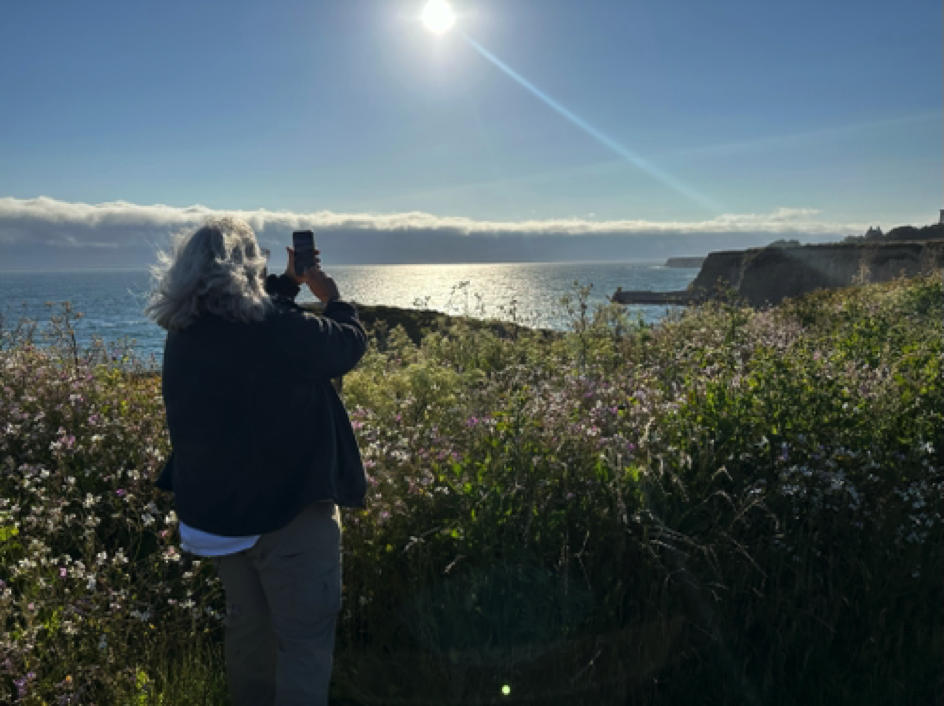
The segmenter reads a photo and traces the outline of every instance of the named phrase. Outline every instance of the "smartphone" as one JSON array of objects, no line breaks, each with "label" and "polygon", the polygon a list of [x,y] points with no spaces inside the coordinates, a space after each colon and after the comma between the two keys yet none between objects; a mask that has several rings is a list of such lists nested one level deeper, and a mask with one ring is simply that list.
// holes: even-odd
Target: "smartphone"
[{"label": "smartphone", "polygon": [[299,276],[304,276],[305,271],[314,265],[314,252],[315,248],[313,231],[307,230],[293,232],[293,247],[295,254],[294,265],[295,263],[295,274]]}]

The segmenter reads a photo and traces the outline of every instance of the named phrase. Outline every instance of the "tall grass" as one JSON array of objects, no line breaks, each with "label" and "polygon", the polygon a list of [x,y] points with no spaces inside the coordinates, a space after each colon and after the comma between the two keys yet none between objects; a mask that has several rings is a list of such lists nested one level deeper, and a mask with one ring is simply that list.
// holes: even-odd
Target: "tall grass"
[{"label": "tall grass", "polygon": [[[562,304],[574,319],[570,332],[559,336],[461,321],[414,342],[402,329],[379,329],[370,353],[343,385],[371,480],[368,512],[344,511],[344,605],[340,616],[332,698],[336,704],[906,704],[939,701],[942,684],[942,491],[944,487],[944,392],[942,388],[942,287],[939,275],[814,295],[759,313],[732,302],[707,304],[648,327],[614,306],[590,310],[584,289]],[[130,347],[76,346],[66,309],[53,319],[49,341],[25,323],[2,331],[0,377],[0,593],[0,702],[225,704],[221,642],[222,590],[209,564],[179,553],[170,499],[149,487],[168,450],[158,379],[136,363]]]}]

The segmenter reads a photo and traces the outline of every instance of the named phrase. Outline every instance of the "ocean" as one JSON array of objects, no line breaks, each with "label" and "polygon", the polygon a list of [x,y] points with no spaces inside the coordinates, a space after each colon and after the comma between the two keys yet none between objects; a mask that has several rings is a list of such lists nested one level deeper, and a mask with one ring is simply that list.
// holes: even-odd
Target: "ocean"
[{"label": "ocean", "polygon": [[[677,269],[650,262],[612,262],[608,263],[518,263],[426,265],[325,265],[325,269],[335,278],[344,297],[362,304],[431,309],[447,313],[518,321],[524,325],[561,330],[568,328],[567,313],[560,304],[561,297],[574,292],[574,282],[591,287],[590,303],[602,303],[617,289],[663,291],[684,289],[697,276],[698,269]],[[77,270],[54,272],[0,272],[0,312],[4,329],[24,317],[44,323],[51,313],[47,303],[70,302],[74,311],[83,315],[76,325],[77,340],[85,342],[98,335],[107,341],[132,338],[136,352],[143,358],[160,362],[165,333],[143,315],[151,280],[147,270]],[[630,307],[648,322],[660,321],[669,310],[664,306]],[[305,288],[298,301],[312,301],[312,295]]]}]

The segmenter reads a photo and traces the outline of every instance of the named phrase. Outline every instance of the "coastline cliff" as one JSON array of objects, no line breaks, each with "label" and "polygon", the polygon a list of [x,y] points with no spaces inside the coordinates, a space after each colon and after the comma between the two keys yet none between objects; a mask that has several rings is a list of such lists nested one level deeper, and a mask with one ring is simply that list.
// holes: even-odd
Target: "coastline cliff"
[{"label": "coastline cliff", "polygon": [[944,268],[944,241],[926,241],[922,242],[865,242],[812,245],[789,248],[759,248],[740,251],[711,252],[688,290],[694,298],[715,297],[721,288],[733,288],[752,306],[764,306],[820,289],[832,289],[848,286],[860,281],[883,282],[902,276],[914,276],[925,270]]}]

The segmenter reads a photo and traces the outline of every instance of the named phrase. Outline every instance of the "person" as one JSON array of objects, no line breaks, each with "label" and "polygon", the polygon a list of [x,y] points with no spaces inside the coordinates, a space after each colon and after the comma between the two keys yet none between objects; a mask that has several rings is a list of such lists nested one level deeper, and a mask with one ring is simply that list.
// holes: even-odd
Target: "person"
[{"label": "person", "polygon": [[[270,276],[266,287],[266,259],[250,226],[234,218],[215,219],[176,240],[170,254],[162,254],[146,314],[167,331],[161,383],[172,452],[155,485],[173,493],[183,550],[214,559],[226,596],[225,648],[227,683],[234,706],[327,704],[337,616],[341,606],[341,525],[339,507],[364,508],[367,480],[349,417],[330,380],[351,371],[366,352],[367,338],[354,306],[341,298],[336,282],[321,269],[319,257],[301,278],[294,273],[294,253],[288,248],[289,266],[282,277]],[[308,312],[293,302],[301,283],[326,305],[321,316]]]}]

